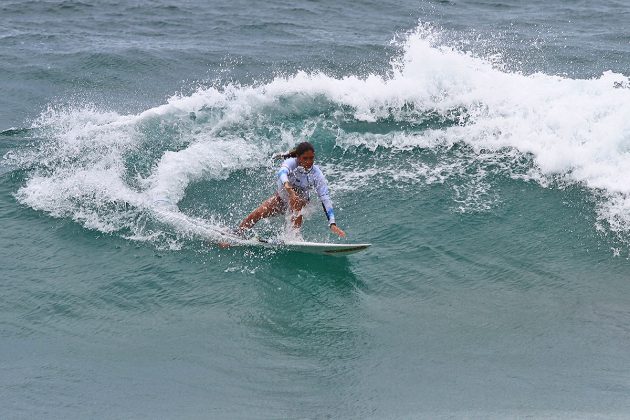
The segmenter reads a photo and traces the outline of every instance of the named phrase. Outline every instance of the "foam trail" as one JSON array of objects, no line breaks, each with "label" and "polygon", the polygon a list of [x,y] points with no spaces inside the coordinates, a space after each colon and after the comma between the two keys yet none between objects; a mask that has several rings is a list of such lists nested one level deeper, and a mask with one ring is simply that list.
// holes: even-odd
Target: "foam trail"
[{"label": "foam trail", "polygon": [[168,151],[164,153],[152,175],[145,182],[149,186],[148,192],[154,200],[167,200],[173,203],[178,203],[184,196],[186,187],[192,182],[202,179],[219,179],[227,177],[232,171],[260,165],[260,159],[249,157],[244,160],[240,151],[249,147],[242,139],[235,139],[231,141],[221,141],[197,143],[181,151],[176,152]]},{"label": "foam trail", "polygon": [[161,222],[176,230],[179,235],[190,238],[196,238],[208,241],[217,242],[228,239],[231,242],[238,242],[241,238],[230,234],[226,229],[222,228],[217,224],[207,220],[188,216],[179,211],[179,209],[170,205],[166,205],[162,202],[155,202],[150,211],[155,218]]}]

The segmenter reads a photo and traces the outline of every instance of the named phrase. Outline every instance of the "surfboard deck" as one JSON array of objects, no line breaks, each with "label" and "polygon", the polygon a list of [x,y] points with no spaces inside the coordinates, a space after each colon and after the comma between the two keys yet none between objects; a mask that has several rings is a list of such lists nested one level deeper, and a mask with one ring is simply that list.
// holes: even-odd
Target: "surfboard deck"
[{"label": "surfboard deck", "polygon": [[289,240],[274,238],[269,239],[259,238],[246,239],[235,234],[232,230],[215,226],[198,219],[189,217],[170,207],[157,206],[151,210],[158,216],[159,220],[181,231],[204,238],[211,243],[224,247],[246,246],[261,247],[298,252],[323,255],[344,256],[367,249],[372,244],[358,244],[324,243]]},{"label": "surfboard deck", "polygon": [[254,238],[250,239],[242,239],[234,241],[230,246],[243,246],[262,247],[281,250],[321,255],[342,256],[351,254],[365,250],[371,246],[369,243],[357,244],[322,243],[301,241],[289,241],[277,239]]}]

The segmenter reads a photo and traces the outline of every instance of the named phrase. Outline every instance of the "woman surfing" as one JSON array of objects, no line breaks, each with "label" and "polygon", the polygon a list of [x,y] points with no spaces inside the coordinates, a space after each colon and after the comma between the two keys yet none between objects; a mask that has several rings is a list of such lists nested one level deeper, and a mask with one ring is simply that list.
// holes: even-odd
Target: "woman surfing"
[{"label": "woman surfing", "polygon": [[346,237],[345,232],[336,225],[332,202],[330,198],[327,182],[320,168],[314,164],[315,152],[313,145],[308,142],[302,142],[289,152],[278,156],[285,159],[277,173],[277,189],[274,195],[267,199],[241,222],[238,228],[239,235],[251,228],[261,219],[290,212],[292,226],[298,233],[304,219],[301,212],[309,201],[309,190],[314,189],[322,203],[331,231],[341,237]]}]

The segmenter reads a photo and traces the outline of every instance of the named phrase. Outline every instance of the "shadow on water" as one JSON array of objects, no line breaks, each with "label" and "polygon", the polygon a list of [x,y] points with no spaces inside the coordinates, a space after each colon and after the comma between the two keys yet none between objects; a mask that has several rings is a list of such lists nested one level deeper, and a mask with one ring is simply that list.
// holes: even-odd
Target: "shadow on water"
[{"label": "shadow on water", "polygon": [[333,288],[338,292],[345,294],[350,293],[352,290],[363,287],[361,281],[356,277],[351,268],[349,257],[337,257],[303,254],[285,251],[280,251],[274,255],[274,259],[283,265],[282,270],[284,275],[278,279],[287,284],[297,288],[309,291],[309,286],[316,288],[322,287]]},{"label": "shadow on water", "polygon": [[[256,255],[256,272],[251,278],[248,292],[253,294],[250,306],[238,306],[238,313],[230,313],[248,333],[248,344],[257,355],[264,354],[264,358],[256,358],[251,369],[261,373],[248,385],[265,394],[265,399],[289,417],[297,415],[299,409],[317,409],[308,405],[318,403],[312,399],[313,392],[323,395],[329,406],[340,412],[354,412],[356,400],[351,394],[355,388],[357,365],[365,351],[366,333],[363,327],[361,301],[364,284],[353,272],[352,257],[330,257],[278,251],[271,253],[265,251]],[[256,402],[251,402],[253,409],[265,409]],[[286,395],[291,396],[292,404],[287,404]]]},{"label": "shadow on water", "polygon": [[251,272],[256,279],[277,287],[283,287],[301,291],[306,295],[314,297],[319,289],[333,290],[344,295],[351,294],[354,290],[363,288],[363,283],[357,278],[352,269],[351,262],[351,257],[337,257],[314,255],[283,250],[253,249],[234,248],[226,251],[234,264],[226,270],[231,271]]},{"label": "shadow on water", "polygon": [[[334,257],[314,255],[283,251],[257,250],[252,251],[230,250],[230,264],[226,272],[239,271],[247,275],[256,294],[255,305],[247,308],[249,322],[261,327],[279,324],[278,319],[297,327],[296,320],[317,323],[325,313],[332,316],[348,311],[358,300],[365,285],[353,272],[350,257]],[[300,335],[300,327],[292,332]],[[271,319],[277,320],[269,325]]]}]

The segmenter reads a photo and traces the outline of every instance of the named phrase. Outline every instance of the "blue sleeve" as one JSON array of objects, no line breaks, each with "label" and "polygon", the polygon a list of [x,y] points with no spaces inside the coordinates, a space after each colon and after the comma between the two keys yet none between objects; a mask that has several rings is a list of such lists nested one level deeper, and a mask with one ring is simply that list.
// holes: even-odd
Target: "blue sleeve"
[{"label": "blue sleeve", "polygon": [[329,223],[329,225],[335,223],[335,219],[332,201],[330,198],[329,191],[326,179],[319,167],[315,167],[314,176],[314,185],[316,189],[318,196],[321,201]]},{"label": "blue sleeve", "polygon": [[293,158],[289,158],[284,161],[281,166],[277,174],[281,183],[282,184],[289,181],[288,180],[288,175],[290,171],[294,170],[297,166],[297,159]]}]

